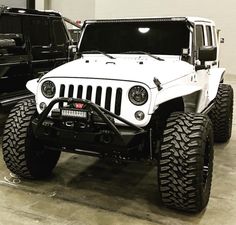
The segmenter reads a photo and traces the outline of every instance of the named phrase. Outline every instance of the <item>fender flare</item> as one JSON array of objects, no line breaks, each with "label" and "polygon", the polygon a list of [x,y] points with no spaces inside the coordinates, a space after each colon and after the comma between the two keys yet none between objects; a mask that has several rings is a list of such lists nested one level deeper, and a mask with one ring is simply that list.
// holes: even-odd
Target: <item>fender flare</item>
[{"label": "fender flare", "polygon": [[176,98],[181,97],[188,95],[189,95],[198,91],[201,91],[202,88],[200,86],[196,85],[187,85],[189,86],[183,85],[176,85],[178,86],[174,86],[164,89],[164,88],[158,93],[155,101],[155,105],[159,105],[163,103]]},{"label": "fender flare", "polygon": [[218,91],[219,85],[223,77],[225,72],[225,68],[213,68],[210,70],[209,83],[209,89],[208,87],[209,93],[209,101],[211,102],[216,96]]}]

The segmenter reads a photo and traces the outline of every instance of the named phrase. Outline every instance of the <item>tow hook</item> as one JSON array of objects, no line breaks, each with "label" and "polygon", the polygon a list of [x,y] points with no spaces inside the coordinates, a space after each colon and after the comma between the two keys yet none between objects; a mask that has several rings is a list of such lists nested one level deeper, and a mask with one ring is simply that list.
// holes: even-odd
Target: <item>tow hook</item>
[{"label": "tow hook", "polygon": [[74,122],[72,121],[66,121],[65,124],[67,127],[72,128],[74,127]]}]

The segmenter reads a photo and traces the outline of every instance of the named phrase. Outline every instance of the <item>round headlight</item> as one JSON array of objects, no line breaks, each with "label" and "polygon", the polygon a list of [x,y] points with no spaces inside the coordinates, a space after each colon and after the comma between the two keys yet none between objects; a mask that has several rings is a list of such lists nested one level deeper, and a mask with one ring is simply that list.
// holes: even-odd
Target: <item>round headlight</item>
[{"label": "round headlight", "polygon": [[144,87],[140,86],[136,86],[132,87],[129,91],[129,95],[128,93],[129,99],[134,105],[138,105],[138,106],[142,105],[146,103],[148,99],[148,93],[146,89]]},{"label": "round headlight", "polygon": [[53,98],[55,94],[56,90],[55,84],[51,81],[47,80],[48,81],[44,81],[41,87],[42,94],[47,98]]}]

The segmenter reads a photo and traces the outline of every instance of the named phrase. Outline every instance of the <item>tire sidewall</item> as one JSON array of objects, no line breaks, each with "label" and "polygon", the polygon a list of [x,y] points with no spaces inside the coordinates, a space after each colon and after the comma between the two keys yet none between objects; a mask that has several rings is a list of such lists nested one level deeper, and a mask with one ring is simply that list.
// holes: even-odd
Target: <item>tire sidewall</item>
[{"label": "tire sidewall", "polygon": [[44,148],[43,144],[38,141],[35,137],[33,133],[32,125],[32,121],[38,114],[36,108],[34,99],[28,99],[19,102],[11,111],[5,125],[3,137],[3,157],[6,164],[9,170],[18,175],[25,178],[41,178],[48,177],[51,173],[57,162],[60,156],[60,151],[51,151]]},{"label": "tire sidewall", "polygon": [[[210,194],[213,168],[213,133],[212,124],[208,116],[200,114],[178,112],[176,113],[172,113],[167,121],[167,124],[164,132],[158,159],[157,158],[158,166],[158,183],[159,189],[158,193],[162,203],[167,206],[178,210],[190,212],[200,212],[208,203]],[[174,148],[177,140],[177,135],[181,136],[179,129],[184,123],[188,123],[191,132],[188,131],[182,135],[183,138],[178,143],[183,149]],[[205,163],[208,167],[207,179],[204,179],[205,172],[203,170]],[[179,195],[177,190],[181,190],[181,189],[185,190],[182,195]],[[180,163],[176,166],[180,168],[177,173],[175,169],[176,162]],[[198,117],[199,124],[195,124],[194,118]],[[184,140],[188,141],[183,145]],[[188,121],[188,117],[192,119]]]}]

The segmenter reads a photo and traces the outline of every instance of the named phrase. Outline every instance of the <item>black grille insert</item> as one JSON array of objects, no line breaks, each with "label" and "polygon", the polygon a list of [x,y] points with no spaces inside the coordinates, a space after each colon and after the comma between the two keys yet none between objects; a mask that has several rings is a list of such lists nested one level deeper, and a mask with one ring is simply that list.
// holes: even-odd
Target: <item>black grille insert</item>
[{"label": "black grille insert", "polygon": [[112,92],[112,88],[110,87],[109,86],[106,90],[105,106],[105,110],[106,109],[110,111],[111,101]]},{"label": "black grille insert", "polygon": [[[77,98],[86,98],[87,100],[94,101],[94,103],[105,108],[106,109],[113,112],[113,109],[116,115],[120,115],[121,113],[122,96],[123,92],[122,88],[113,89],[110,87],[103,88],[100,86],[94,87],[90,85],[86,87],[82,85],[78,85],[77,96]],[[60,85],[59,97],[67,97],[71,98],[76,95],[74,94],[75,90],[75,86],[71,84],[69,85],[68,90],[66,88],[64,84]],[[114,108],[111,108],[112,99],[112,95],[115,102],[114,103]],[[102,99],[105,98],[105,105],[102,105]],[[92,99],[92,94],[94,90],[95,98]],[[63,107],[63,103],[59,103],[59,107]]]},{"label": "black grille insert", "polygon": [[121,111],[121,107],[122,97],[122,90],[123,89],[119,88],[116,90],[116,94],[115,107],[115,113],[116,115],[120,115]]},{"label": "black grille insert", "polygon": [[101,104],[102,89],[100,86],[99,87],[98,85],[96,92],[96,96],[95,103],[100,106]]},{"label": "black grille insert", "polygon": [[[59,97],[64,97],[65,95],[65,86],[63,83],[60,87]],[[63,103],[61,101],[59,104],[59,108],[62,108],[63,107]]]},{"label": "black grille insert", "polygon": [[81,85],[79,85],[78,88],[77,98],[82,98],[83,88],[83,86]]},{"label": "black grille insert", "polygon": [[92,94],[92,86],[88,86],[87,89],[86,98],[87,100],[91,100]]},{"label": "black grille insert", "polygon": [[73,97],[74,87],[73,85],[69,85],[68,97],[72,98]]}]

